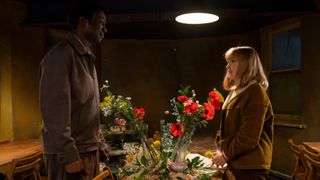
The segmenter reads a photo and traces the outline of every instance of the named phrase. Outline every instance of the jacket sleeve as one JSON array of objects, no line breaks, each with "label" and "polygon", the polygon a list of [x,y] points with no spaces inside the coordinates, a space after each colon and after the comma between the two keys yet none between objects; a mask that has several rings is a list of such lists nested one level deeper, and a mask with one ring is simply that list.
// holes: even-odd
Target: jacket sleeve
[{"label": "jacket sleeve", "polygon": [[48,136],[49,141],[50,141],[57,151],[58,159],[61,163],[68,164],[77,160],[80,159],[78,150],[76,148],[74,140],[71,136],[71,86],[70,88],[71,66],[72,57],[71,53],[56,51],[53,50],[52,52],[47,54],[43,60],[40,66],[40,107],[42,115],[43,121],[44,130]]},{"label": "jacket sleeve", "polygon": [[240,111],[240,119],[236,119],[242,122],[241,123],[240,127],[235,136],[222,140],[219,143],[228,160],[230,160],[244,153],[248,152],[258,146],[261,135],[263,130],[265,118],[268,108],[268,98],[265,90],[258,86],[250,92],[249,96],[251,96],[246,100],[248,101],[244,107]]}]

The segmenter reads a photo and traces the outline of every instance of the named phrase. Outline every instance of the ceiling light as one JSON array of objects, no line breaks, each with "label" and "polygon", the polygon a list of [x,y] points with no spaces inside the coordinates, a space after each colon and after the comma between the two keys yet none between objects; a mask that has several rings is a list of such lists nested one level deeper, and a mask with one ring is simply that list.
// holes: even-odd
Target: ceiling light
[{"label": "ceiling light", "polygon": [[185,13],[187,14],[183,14],[176,17],[175,20],[180,23],[189,24],[202,24],[211,23],[219,20],[219,17],[216,15],[209,13]]}]

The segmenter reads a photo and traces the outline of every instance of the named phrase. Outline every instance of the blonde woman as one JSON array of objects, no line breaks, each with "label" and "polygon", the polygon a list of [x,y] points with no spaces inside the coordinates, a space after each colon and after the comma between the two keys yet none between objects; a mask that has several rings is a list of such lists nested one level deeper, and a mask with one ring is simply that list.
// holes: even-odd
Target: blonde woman
[{"label": "blonde woman", "polygon": [[231,47],[225,54],[225,58],[227,63],[225,76],[223,84],[225,90],[229,92],[222,109],[222,116],[220,130],[218,134],[216,142],[218,148],[217,155],[213,157],[213,162],[217,167],[222,166],[227,163],[227,167],[223,179],[251,180],[260,179],[266,179],[271,166],[272,156],[273,131],[274,117],[270,101],[266,91],[268,87],[268,83],[258,54],[254,48],[247,46]]}]

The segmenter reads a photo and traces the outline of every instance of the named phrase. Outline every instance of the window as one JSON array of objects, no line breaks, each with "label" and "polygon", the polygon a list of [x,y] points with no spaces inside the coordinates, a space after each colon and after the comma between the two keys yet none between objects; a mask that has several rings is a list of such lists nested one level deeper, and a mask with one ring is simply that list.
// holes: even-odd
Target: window
[{"label": "window", "polygon": [[300,29],[300,19],[293,19],[265,28],[264,34],[266,35],[267,39],[266,47],[267,51],[266,56],[267,72],[269,79],[270,86],[269,87],[269,95],[273,106],[273,110],[275,114],[275,125],[277,125],[304,128],[304,127],[301,109],[301,96],[302,92],[301,85],[301,52]]}]

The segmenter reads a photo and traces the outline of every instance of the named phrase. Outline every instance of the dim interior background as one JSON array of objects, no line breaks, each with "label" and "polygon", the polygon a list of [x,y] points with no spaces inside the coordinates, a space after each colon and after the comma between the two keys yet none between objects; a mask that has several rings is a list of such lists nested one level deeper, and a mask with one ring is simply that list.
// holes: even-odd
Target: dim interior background
[{"label": "dim interior background", "polygon": [[[320,137],[317,127],[320,127],[320,86],[319,82],[320,57],[319,53],[320,31],[319,1],[302,0],[264,1],[257,2],[230,0],[208,1],[202,0],[198,8],[203,7],[219,15],[220,19],[216,23],[196,26],[179,24],[173,20],[176,14],[189,9],[196,1],[183,1],[155,0],[151,2],[144,0],[132,1],[128,0],[120,1],[112,0],[110,1],[96,1],[103,5],[108,13],[108,31],[101,45],[94,47],[97,58],[97,66],[100,83],[107,79],[115,93],[132,97],[134,104],[146,108],[145,120],[149,125],[149,133],[159,129],[159,123],[161,119],[171,120],[163,113],[170,108],[169,100],[176,95],[181,85],[190,85],[196,90],[199,101],[204,101],[209,91],[214,87],[221,91],[225,97],[227,92],[222,91],[222,81],[224,74],[225,62],[222,54],[232,46],[243,45],[250,45],[256,48],[260,54],[271,84],[269,91],[276,115],[274,150],[272,169],[285,174],[291,174],[294,162],[286,140],[291,137],[297,141],[319,141]],[[46,51],[65,36],[67,28],[66,15],[74,1],[1,0],[0,5],[0,107],[0,140],[17,140],[41,137],[41,120],[38,103],[38,66]],[[219,113],[206,129],[197,130],[196,135],[202,137],[213,137],[218,127]]]}]

